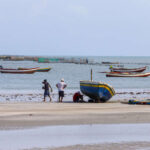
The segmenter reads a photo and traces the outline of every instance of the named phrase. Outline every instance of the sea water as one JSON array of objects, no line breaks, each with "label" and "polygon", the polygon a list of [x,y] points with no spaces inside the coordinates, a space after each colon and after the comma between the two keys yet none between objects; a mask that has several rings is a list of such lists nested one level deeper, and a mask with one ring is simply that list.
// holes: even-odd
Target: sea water
[{"label": "sea water", "polygon": [[79,85],[80,80],[90,80],[91,78],[90,70],[92,69],[93,71],[93,80],[96,81],[100,81],[104,82],[113,86],[116,91],[122,91],[145,90],[150,91],[150,77],[128,78],[120,78],[106,77],[106,73],[98,73],[101,72],[108,72],[109,70],[109,65],[103,64],[100,63],[105,62],[117,62],[121,63],[118,65],[124,65],[124,67],[131,68],[135,68],[140,67],[147,66],[147,70],[144,72],[150,72],[150,57],[121,57],[117,56],[119,57],[83,57],[88,59],[88,61],[94,63],[92,64],[82,64],[60,63],[41,63],[30,61],[0,61],[0,65],[1,65],[5,68],[10,68],[27,67],[31,68],[36,67],[40,67],[42,68],[49,67],[53,68],[48,72],[37,72],[33,74],[6,74],[0,73],[0,93],[14,92],[22,92],[31,93],[35,91],[41,93],[43,93],[42,86],[42,81],[46,78],[51,85],[53,89],[53,90],[57,92],[56,84],[60,81],[61,78],[65,78],[64,79],[67,84],[66,93],[68,93],[81,90],[80,89],[80,83]]}]

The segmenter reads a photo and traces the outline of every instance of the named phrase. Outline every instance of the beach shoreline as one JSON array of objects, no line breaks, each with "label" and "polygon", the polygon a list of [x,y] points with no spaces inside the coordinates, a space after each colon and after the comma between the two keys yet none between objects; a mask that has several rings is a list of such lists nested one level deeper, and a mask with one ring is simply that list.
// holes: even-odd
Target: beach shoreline
[{"label": "beach shoreline", "polygon": [[[70,146],[55,148],[47,148],[44,150],[75,150],[79,149],[84,150],[106,150],[104,149],[109,150],[128,150],[126,149],[130,150],[129,149],[135,150],[139,149],[140,150],[148,150],[150,146],[150,143],[148,142],[123,142],[121,143],[108,143],[88,145],[78,145]],[[38,150],[43,150],[39,148],[40,149],[36,148]],[[31,149],[29,150],[33,150],[35,149]]]},{"label": "beach shoreline", "polygon": [[[42,102],[43,100],[43,91],[37,90],[8,90],[10,91],[4,90],[0,90],[0,102],[4,103],[11,102]],[[131,99],[139,99],[137,100],[149,99],[150,91],[150,89],[116,89],[116,94],[108,101],[113,102],[117,102],[126,101],[126,102]],[[65,96],[63,100],[65,102],[72,102],[73,94],[78,91],[76,90],[65,90]],[[54,90],[52,94],[51,92],[51,96],[53,100],[53,102],[58,102],[58,94],[57,90]],[[84,100],[87,102],[89,98],[88,97],[84,95]],[[47,99],[48,101],[48,96]]]},{"label": "beach shoreline", "polygon": [[[129,149],[136,150],[141,148],[142,150],[145,149],[149,148],[150,147],[150,143],[148,142],[125,142],[121,143],[108,143],[102,144],[86,145],[79,145],[71,146],[56,148],[49,148],[49,150],[75,150],[80,149],[85,150],[89,149],[87,150],[105,150],[103,149],[112,150],[116,150],[114,149],[121,150],[125,150]],[[40,150],[39,148],[38,150]]]},{"label": "beach shoreline", "polygon": [[114,103],[108,102],[110,103],[55,103],[45,102],[47,103],[39,102],[12,102],[10,103],[0,103],[0,130],[15,129],[24,128],[28,128],[44,126],[59,125],[72,125],[95,124],[105,124],[138,123],[150,123],[150,106],[148,105],[135,105],[123,104],[119,102]]}]

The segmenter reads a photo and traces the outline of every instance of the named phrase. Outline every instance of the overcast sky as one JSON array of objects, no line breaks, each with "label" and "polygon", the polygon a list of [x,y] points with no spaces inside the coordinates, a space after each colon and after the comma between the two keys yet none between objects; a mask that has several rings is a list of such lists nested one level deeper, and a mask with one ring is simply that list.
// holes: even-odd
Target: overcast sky
[{"label": "overcast sky", "polygon": [[0,0],[0,54],[29,55],[74,55],[115,56],[145,56],[150,55],[150,0]]}]

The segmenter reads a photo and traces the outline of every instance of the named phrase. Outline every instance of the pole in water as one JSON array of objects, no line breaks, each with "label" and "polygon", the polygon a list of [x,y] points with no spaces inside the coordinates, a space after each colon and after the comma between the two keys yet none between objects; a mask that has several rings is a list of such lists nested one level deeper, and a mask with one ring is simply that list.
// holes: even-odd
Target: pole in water
[{"label": "pole in water", "polygon": [[93,72],[91,68],[91,82],[92,80]]}]

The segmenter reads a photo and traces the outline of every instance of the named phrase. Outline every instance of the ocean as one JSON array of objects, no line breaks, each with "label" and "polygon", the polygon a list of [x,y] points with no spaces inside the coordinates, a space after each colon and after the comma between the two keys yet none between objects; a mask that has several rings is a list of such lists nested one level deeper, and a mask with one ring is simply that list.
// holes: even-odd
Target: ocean
[{"label": "ocean", "polygon": [[123,65],[124,67],[133,68],[147,66],[147,70],[144,72],[150,72],[150,57],[122,57],[116,56],[118,57],[86,57],[89,61],[93,63],[94,64],[82,64],[60,63],[41,63],[30,61],[0,61],[0,65],[1,65],[5,68],[9,68],[28,67],[32,68],[33,67],[52,67],[51,71],[47,72],[37,72],[33,74],[6,74],[0,73],[0,93],[11,93],[13,92],[18,93],[22,92],[23,93],[33,93],[31,92],[43,93],[42,86],[42,81],[46,78],[51,85],[54,91],[57,92],[56,84],[60,81],[61,78],[65,78],[64,79],[67,84],[66,93],[68,93],[80,90],[80,86],[79,81],[82,80],[91,80],[91,76],[90,72],[92,68],[93,72],[93,80],[96,81],[100,81],[109,84],[118,92],[123,91],[121,92],[129,91],[127,92],[134,91],[144,91],[142,90],[150,91],[150,77],[136,78],[119,78],[107,77],[106,78],[105,73],[98,73],[100,72],[109,71],[109,65],[105,64],[100,64],[103,62],[118,62],[120,63],[115,65]]}]

